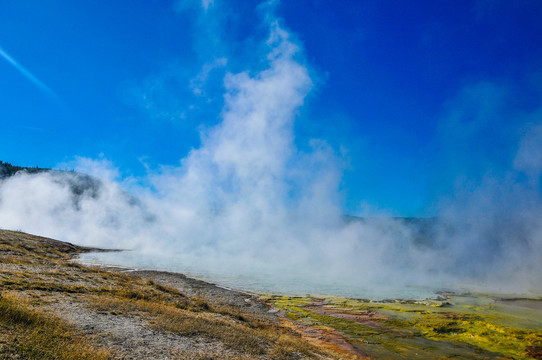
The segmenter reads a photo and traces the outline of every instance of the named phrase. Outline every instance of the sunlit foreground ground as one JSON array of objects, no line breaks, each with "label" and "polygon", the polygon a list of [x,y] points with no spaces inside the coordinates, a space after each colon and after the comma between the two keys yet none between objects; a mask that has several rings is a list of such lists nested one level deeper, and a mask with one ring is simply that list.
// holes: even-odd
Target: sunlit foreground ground
[{"label": "sunlit foreground ground", "polygon": [[228,290],[178,274],[153,271],[128,271],[83,266],[72,262],[73,257],[87,249],[49,239],[21,233],[0,230],[0,359],[332,359],[379,358],[387,359],[542,359],[542,301],[535,299],[503,299],[480,294],[473,295],[443,294],[437,299],[418,302],[408,301],[373,302],[366,300],[303,297],[259,296]]},{"label": "sunlit foreground ground", "polygon": [[312,345],[292,330],[280,325],[279,319],[252,295],[227,290],[177,274],[143,271],[139,273],[107,270],[100,268],[82,266],[71,261],[73,256],[88,249],[49,239],[17,232],[0,230],[0,359],[228,359],[336,359],[345,358],[342,354]]}]

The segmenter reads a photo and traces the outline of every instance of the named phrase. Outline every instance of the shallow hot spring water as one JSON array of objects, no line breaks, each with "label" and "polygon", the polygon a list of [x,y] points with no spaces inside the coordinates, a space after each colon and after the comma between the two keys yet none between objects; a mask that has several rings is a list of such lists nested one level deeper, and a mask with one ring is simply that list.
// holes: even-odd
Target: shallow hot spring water
[{"label": "shallow hot spring water", "polygon": [[351,275],[347,277],[327,276],[324,271],[316,276],[305,272],[301,269],[282,269],[275,267],[266,267],[256,263],[245,262],[219,261],[202,256],[164,256],[152,255],[135,251],[123,251],[121,252],[94,252],[81,254],[78,260],[81,264],[90,265],[117,266],[132,269],[158,270],[179,273],[213,283],[223,287],[259,293],[272,294],[295,295],[304,296],[309,294],[316,296],[321,295],[379,300],[384,299],[425,299],[437,296],[436,292],[444,290],[451,291],[460,289],[440,288],[421,286],[388,286],[382,283],[370,285],[356,281],[356,277]]}]

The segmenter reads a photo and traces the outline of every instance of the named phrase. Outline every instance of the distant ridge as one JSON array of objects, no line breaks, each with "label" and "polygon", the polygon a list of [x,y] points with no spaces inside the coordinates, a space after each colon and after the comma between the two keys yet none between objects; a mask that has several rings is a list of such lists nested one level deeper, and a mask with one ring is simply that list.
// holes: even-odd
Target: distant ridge
[{"label": "distant ridge", "polygon": [[51,171],[51,169],[47,168],[39,168],[38,166],[34,167],[23,167],[10,164],[12,163],[1,161],[0,159],[0,179],[12,176],[21,171],[25,171],[28,173],[38,173],[42,172]]},{"label": "distant ridge", "polygon": [[81,196],[86,195],[93,198],[97,198],[102,186],[101,181],[98,179],[89,175],[72,171],[57,170],[49,168],[31,167],[24,167],[13,165],[8,162],[0,161],[0,181],[5,180],[19,173],[34,174],[46,173],[51,175],[57,183],[65,185],[70,188],[73,198],[75,204],[78,205]]},{"label": "distant ridge", "polygon": [[453,232],[453,227],[449,224],[444,224],[441,219],[434,217],[396,217],[392,216],[374,217],[361,217],[349,215],[343,215],[343,221],[348,224],[355,223],[380,225],[388,227],[392,222],[399,225],[404,229],[410,229],[414,245],[430,246],[437,237],[437,232],[444,230],[448,232]]},{"label": "distant ridge", "polygon": [[408,224],[428,224],[433,223],[437,221],[437,217],[409,217],[387,216],[365,216],[363,217],[351,215],[343,215],[343,220],[348,223],[353,222],[365,222],[373,220],[384,219],[391,219],[402,222]]},{"label": "distant ridge", "polygon": [[[58,170],[49,168],[31,167],[23,167],[14,165],[0,160],[0,185],[4,182],[15,176],[21,175],[34,176],[45,176],[52,182],[69,190],[73,206],[76,210],[80,209],[81,202],[84,198],[98,200],[103,192],[106,186],[104,182],[98,178],[90,175],[72,170]],[[122,190],[119,199],[130,206],[139,208],[143,213],[143,219],[146,221],[153,221],[154,217],[145,210],[141,202],[134,196]]]}]

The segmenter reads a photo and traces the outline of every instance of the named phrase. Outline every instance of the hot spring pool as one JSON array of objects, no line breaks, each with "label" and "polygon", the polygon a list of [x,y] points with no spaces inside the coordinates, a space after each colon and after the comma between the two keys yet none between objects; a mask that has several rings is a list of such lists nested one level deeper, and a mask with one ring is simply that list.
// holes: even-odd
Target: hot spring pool
[{"label": "hot spring pool", "polygon": [[371,284],[366,281],[356,281],[356,276],[327,276],[325,270],[317,275],[305,273],[302,269],[280,269],[280,267],[267,267],[260,264],[247,262],[241,263],[221,262],[211,261],[205,257],[189,256],[159,256],[133,251],[123,251],[121,252],[94,252],[81,254],[77,262],[87,265],[114,266],[124,267],[132,269],[140,269],[164,271],[180,273],[225,287],[229,288],[257,293],[293,295],[313,295],[371,299],[377,300],[386,299],[423,299],[436,297],[436,291],[443,290],[425,286],[393,285],[380,282]]}]

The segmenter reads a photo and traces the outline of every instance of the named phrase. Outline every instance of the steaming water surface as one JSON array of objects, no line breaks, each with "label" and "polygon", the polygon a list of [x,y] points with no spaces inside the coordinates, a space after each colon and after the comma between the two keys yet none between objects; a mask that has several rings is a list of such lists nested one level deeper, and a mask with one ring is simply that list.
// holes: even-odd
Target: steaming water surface
[{"label": "steaming water surface", "polygon": [[78,261],[83,264],[118,266],[136,269],[145,269],[165,271],[180,273],[225,287],[259,293],[294,295],[324,295],[354,298],[385,299],[422,299],[434,297],[440,289],[418,286],[403,286],[380,284],[376,286],[370,286],[358,284],[349,277],[341,280],[331,276],[320,275],[316,278],[312,276],[304,276],[302,269],[286,269],[279,273],[275,270],[250,263],[231,263],[227,261],[218,264],[203,257],[191,256],[160,256],[134,251],[127,251],[123,252],[101,252],[81,254]]}]

